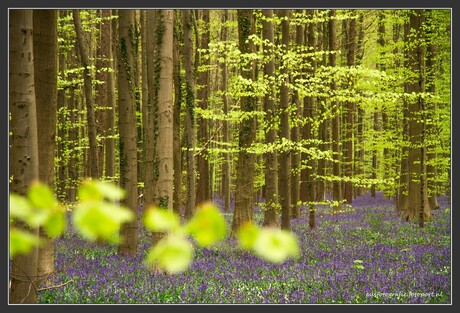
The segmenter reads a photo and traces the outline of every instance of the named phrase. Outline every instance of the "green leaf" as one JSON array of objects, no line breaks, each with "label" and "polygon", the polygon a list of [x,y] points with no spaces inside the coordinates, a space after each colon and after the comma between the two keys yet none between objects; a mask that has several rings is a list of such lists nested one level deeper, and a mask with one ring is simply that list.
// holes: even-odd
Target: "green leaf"
[{"label": "green leaf", "polygon": [[91,180],[87,180],[83,182],[82,183],[78,189],[78,195],[79,201],[89,201],[87,200],[102,201],[103,199],[103,195],[100,189],[95,183],[95,182]]},{"label": "green leaf", "polygon": [[10,257],[14,257],[18,254],[27,254],[31,251],[33,247],[37,246],[40,242],[39,237],[28,232],[23,231],[13,228],[10,231],[10,248],[9,246],[10,253]]},{"label": "green leaf", "polygon": [[269,228],[264,228],[260,230],[260,231],[254,243],[254,250],[256,254],[265,259],[272,262],[276,263],[280,263],[290,257],[295,257],[299,256],[299,249],[297,241],[293,234],[285,230]]},{"label": "green leaf", "polygon": [[179,218],[173,211],[166,209],[159,208],[154,206],[151,206],[146,210],[144,218],[144,222],[145,226],[151,230],[155,231],[164,232],[173,231],[180,227],[180,222]]},{"label": "green leaf", "polygon": [[186,230],[196,241],[201,246],[208,247],[225,238],[227,230],[227,225],[225,219],[216,206],[210,202],[205,202],[197,207],[195,213],[192,218],[186,226]]},{"label": "green leaf", "polygon": [[254,249],[254,244],[258,235],[260,230],[257,226],[252,223],[246,223],[238,230],[237,235],[238,240],[241,247],[245,249],[250,250]]},{"label": "green leaf", "polygon": [[134,218],[134,214],[126,208],[111,204],[98,201],[83,201],[75,208],[73,215],[73,223],[81,235],[89,240],[102,239],[116,244],[119,240],[117,236],[120,227],[122,223],[130,221]]},{"label": "green leaf", "polygon": [[172,274],[181,272],[185,270],[190,266],[193,256],[193,247],[189,241],[182,236],[172,235],[168,235],[157,243],[157,245],[149,250],[146,261],[150,266],[166,270],[167,272]]},{"label": "green leaf", "polygon": [[125,196],[125,191],[121,188],[113,183],[109,182],[104,182],[96,180],[97,181],[93,181],[93,182],[95,186],[104,197],[110,200],[115,201],[123,199]]},{"label": "green leaf", "polygon": [[63,234],[63,231],[64,233],[66,227],[66,223],[65,212],[56,210],[49,217],[44,226],[45,232],[52,238],[56,238]]},{"label": "green leaf", "polygon": [[56,206],[57,202],[51,189],[45,184],[38,182],[34,182],[30,187],[27,193],[30,202],[32,206],[37,209],[50,210]]},{"label": "green leaf", "polygon": [[32,214],[32,208],[27,198],[20,196],[17,194],[11,194],[9,195],[10,205],[10,216],[14,218],[16,217],[21,219],[24,220],[31,214]]}]

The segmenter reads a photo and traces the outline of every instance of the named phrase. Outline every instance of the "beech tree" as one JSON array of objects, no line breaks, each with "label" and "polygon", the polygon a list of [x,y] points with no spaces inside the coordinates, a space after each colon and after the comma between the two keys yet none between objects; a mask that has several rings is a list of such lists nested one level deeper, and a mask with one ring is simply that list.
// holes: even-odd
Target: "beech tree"
[{"label": "beech tree", "polygon": [[[36,100],[34,78],[33,20],[33,10],[15,9],[9,11],[9,91],[10,129],[11,133],[9,154],[11,183],[9,187],[10,191],[24,196],[34,180],[39,179],[39,162],[37,129]],[[36,279],[38,272],[38,248],[34,248],[28,255],[20,254],[11,259],[11,287],[9,297],[10,303],[19,304],[31,304],[37,302],[37,295],[38,283]],[[16,227],[27,230],[38,239],[38,229],[32,230],[24,223],[16,222]]]}]

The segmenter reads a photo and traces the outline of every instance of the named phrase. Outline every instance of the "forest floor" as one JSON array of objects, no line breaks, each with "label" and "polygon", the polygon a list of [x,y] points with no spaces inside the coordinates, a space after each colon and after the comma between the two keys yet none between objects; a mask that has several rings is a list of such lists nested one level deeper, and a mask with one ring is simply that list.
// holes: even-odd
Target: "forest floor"
[{"label": "forest floor", "polygon": [[[353,209],[334,216],[329,208],[318,206],[316,230],[309,230],[307,212],[302,207],[302,216],[291,221],[292,230],[298,238],[301,249],[301,258],[277,264],[269,263],[237,247],[234,241],[228,239],[210,249],[196,248],[193,262],[190,268],[183,273],[172,275],[153,273],[143,262],[150,243],[149,231],[139,228],[139,253],[133,257],[118,256],[116,246],[91,244],[78,237],[70,228],[62,238],[56,241],[56,285],[65,284],[60,287],[39,291],[39,303],[146,303],[150,304],[169,303],[229,303],[298,303],[302,304],[317,303],[451,303],[451,207],[444,198],[440,198],[441,209],[434,211],[434,218],[421,230],[416,222],[405,222],[396,214],[393,203],[379,194],[374,199],[368,195],[357,198],[353,204]],[[254,217],[260,226],[263,214],[257,206]],[[227,212],[228,225],[231,226],[231,214]],[[216,205],[222,205],[222,199],[215,199]]]}]

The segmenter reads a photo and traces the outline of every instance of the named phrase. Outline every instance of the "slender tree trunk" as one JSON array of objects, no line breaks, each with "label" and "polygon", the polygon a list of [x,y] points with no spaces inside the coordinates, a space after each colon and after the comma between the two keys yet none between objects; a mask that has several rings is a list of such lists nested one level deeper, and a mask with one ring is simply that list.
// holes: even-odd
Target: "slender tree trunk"
[{"label": "slender tree trunk", "polygon": [[[264,98],[264,110],[266,113],[266,119],[268,127],[265,133],[265,139],[267,144],[275,144],[277,137],[277,132],[275,126],[274,118],[276,117],[275,96],[274,84],[275,76],[275,53],[273,52],[274,46],[274,39],[273,10],[263,10],[262,12],[267,20],[263,20],[263,39],[269,42],[263,46],[263,51],[269,59],[265,64],[264,69],[264,76],[271,80],[268,84],[271,87]],[[276,149],[271,152],[267,152],[265,155],[265,167],[266,205],[263,226],[269,226],[278,227],[279,225],[277,209],[278,203],[278,159]]]},{"label": "slender tree trunk", "polygon": [[[321,141],[320,148],[323,152],[329,150],[328,136],[327,131],[327,119],[324,118],[326,114],[327,110],[327,102],[325,97],[320,97],[318,101],[320,105],[320,115],[323,119],[319,126],[319,140]],[[325,198],[326,184],[324,178],[327,172],[328,163],[325,158],[318,159],[317,175],[320,177],[317,181],[317,193],[316,197],[318,201],[323,201]],[[321,31],[322,36],[318,36],[318,48],[322,51],[328,51],[328,39],[327,22],[322,22],[324,23],[320,23]],[[321,62],[323,66],[327,66],[327,57],[325,53],[323,55],[322,62]]]},{"label": "slender tree trunk", "polygon": [[[346,119],[347,121],[346,138],[345,147],[346,145],[345,162],[345,176],[349,179],[353,179],[353,154],[354,156],[353,143],[354,117],[355,111],[355,103],[352,101],[347,101],[346,105],[347,109]],[[349,22],[347,46],[348,46],[347,53],[347,65],[351,68],[355,66],[356,38],[356,19],[352,18]],[[348,204],[351,204],[353,199],[353,184],[351,181],[347,181],[345,184],[344,196]],[[354,78],[352,75],[349,79],[348,88],[353,90],[354,86]]]},{"label": "slender tree trunk", "polygon": [[[408,104],[409,136],[409,141],[410,145],[409,149],[408,162],[409,165],[408,170],[409,179],[408,190],[408,206],[405,215],[406,220],[412,220],[418,216],[418,213],[423,203],[429,203],[425,200],[426,194],[425,192],[421,198],[421,190],[426,191],[426,181],[422,183],[419,178],[425,173],[421,163],[422,157],[421,153],[424,143],[422,140],[424,122],[422,119],[420,112],[423,106],[423,100],[420,93],[424,91],[425,77],[424,65],[425,51],[424,47],[420,41],[423,40],[423,32],[422,27],[424,20],[424,10],[420,9],[411,11],[410,17],[409,54],[409,70],[413,72],[415,77],[410,79],[408,85],[408,95],[415,93],[416,96],[409,97]],[[429,205],[424,208],[425,214],[425,219],[429,219],[431,215]]]},{"label": "slender tree trunk", "polygon": [[[107,73],[107,102],[106,127],[107,137],[105,140],[105,177],[113,180],[115,176],[115,142],[114,138],[115,132],[115,108],[116,104],[115,85],[115,75],[112,70]],[[113,52],[115,49],[116,33],[114,25],[116,26],[116,21],[115,19],[109,24],[108,29],[110,41],[108,42],[109,48],[107,52],[108,66],[110,69],[115,70],[116,66]],[[112,13],[111,10],[108,10],[107,14],[111,17]]]},{"label": "slender tree trunk", "polygon": [[[333,160],[334,158],[333,167],[333,174],[336,180],[333,181],[333,201],[342,201],[341,182],[337,180],[341,175],[340,170],[340,151],[339,147],[340,135],[339,112],[339,105],[336,99],[331,101],[331,107],[333,111],[332,126],[332,142]],[[335,10],[330,10],[329,31],[329,51],[333,52],[337,50],[336,45],[336,31]],[[332,52],[329,56],[329,64],[333,69],[336,65],[336,54]],[[330,87],[332,93],[335,93],[336,87],[336,83],[333,77]],[[334,211],[339,211],[342,205],[336,204],[334,206]]]},{"label": "slender tree trunk", "polygon": [[[354,177],[360,179],[364,178],[363,161],[364,163],[364,146],[363,125],[363,121],[364,111],[361,105],[357,105],[356,112],[357,113],[355,117],[356,129],[355,152],[353,165],[354,167],[353,171]],[[356,46],[356,52],[355,61],[356,65],[361,65],[364,54],[364,28],[363,24],[364,20],[364,16],[362,11],[358,12],[357,30],[358,36]],[[363,192],[363,188],[360,186],[353,186],[354,193],[354,197],[361,196]]]},{"label": "slender tree trunk", "polygon": [[159,206],[173,210],[173,205],[173,115],[174,105],[172,95],[173,97],[173,34],[174,10],[160,10],[159,20],[157,24],[157,34],[161,32],[162,39],[159,47],[161,68],[159,77],[158,110],[158,140],[156,143],[156,152],[159,160],[158,167],[158,179],[155,192],[155,203]]},{"label": "slender tree trunk", "polygon": [[[435,81],[436,75],[435,64],[436,50],[436,46],[434,42],[434,34],[432,33],[433,21],[433,10],[430,9],[425,11],[427,12],[427,17],[426,21],[428,26],[426,35],[427,39],[426,62],[426,83],[425,85],[426,91],[432,95],[435,95],[436,91]],[[427,190],[429,206],[431,210],[439,209],[439,203],[438,205],[436,186],[437,168],[433,163],[436,161],[437,155],[435,150],[436,146],[433,144],[429,144],[433,141],[424,141],[427,142],[426,151],[426,161],[427,183]],[[428,115],[425,119],[433,121],[436,110],[436,101],[428,101],[425,108]],[[434,124],[433,122],[426,122],[426,137],[431,137],[435,131]]]},{"label": "slender tree trunk", "polygon": [[185,212],[185,218],[188,219],[193,215],[195,209],[196,199],[195,176],[195,157],[194,153],[195,141],[195,117],[194,113],[195,103],[195,89],[194,76],[192,64],[193,45],[192,40],[192,15],[190,10],[183,10],[184,45],[184,62],[186,85],[186,114],[185,118],[186,132],[186,141],[187,153],[186,157],[187,175],[187,198]]},{"label": "slender tree trunk", "polygon": [[[251,117],[241,121],[239,129],[239,146],[236,183],[235,206],[232,224],[232,236],[235,236],[240,227],[247,222],[252,222],[252,213],[254,202],[253,194],[254,188],[254,181],[255,159],[254,154],[248,153],[246,149],[250,146],[255,139],[255,118]],[[254,33],[255,29],[252,10],[237,10],[238,24],[238,35],[239,49],[241,53],[251,53],[250,45],[247,41],[250,35]],[[251,96],[243,96],[241,99],[241,111],[246,112],[251,112],[255,110],[256,104],[256,98]],[[251,64],[240,68],[242,77],[250,80],[254,80],[254,70]]]},{"label": "slender tree trunk", "polygon": [[[130,36],[134,25],[134,10],[119,10],[119,39],[117,52],[119,77],[118,80],[118,101],[119,99],[118,111],[120,167],[120,186],[126,190],[126,198],[121,202],[126,206],[137,216],[138,195],[137,182],[137,144],[135,98],[133,71],[134,66],[132,41]],[[137,251],[137,218],[133,221],[123,224],[120,230],[120,235],[123,239],[118,248],[118,254],[124,254],[135,255]]]},{"label": "slender tree trunk", "polygon": [[147,68],[147,95],[146,93],[147,106],[145,111],[144,136],[143,140],[145,157],[144,162],[145,175],[144,190],[144,207],[155,204],[155,187],[158,177],[158,161],[155,157],[155,149],[158,131],[157,125],[158,105],[159,77],[161,63],[160,62],[158,50],[156,48],[158,39],[156,32],[157,14],[156,10],[146,10],[146,57],[145,61]]},{"label": "slender tree trunk", "polygon": [[[299,193],[300,191],[300,158],[301,156],[299,151],[295,150],[291,152],[291,206],[292,210],[291,215],[292,218],[300,218],[300,207],[299,203],[300,197]],[[298,91],[294,91],[292,98],[292,103],[295,103],[297,109],[293,111],[292,119],[294,123],[291,130],[291,138],[293,143],[298,143],[300,139],[300,119],[302,115],[302,102],[299,96]],[[301,47],[304,43],[304,27],[301,25],[296,25],[296,45]],[[297,13],[302,13],[302,10],[297,10],[296,9]]]},{"label": "slender tree trunk", "polygon": [[[58,51],[57,46],[57,10],[34,10],[33,17],[33,25],[34,33],[33,40],[34,50],[41,52],[35,54],[34,67],[34,75],[36,99],[39,164],[39,180],[48,185],[53,191],[55,188],[54,167],[56,140],[57,84]],[[40,237],[43,241],[43,245],[39,248],[38,265],[38,275],[41,282],[41,286],[53,285],[54,265],[54,240],[46,235],[44,230],[40,228],[39,233]]]},{"label": "slender tree trunk", "polygon": [[181,155],[181,119],[180,117],[182,101],[182,83],[180,69],[181,71],[181,66],[179,48],[179,38],[183,38],[182,33],[179,28],[178,17],[179,11],[175,10],[176,17],[174,25],[174,36],[173,59],[174,94],[173,127],[173,150],[174,176],[173,211],[180,216],[182,209],[182,178]]},{"label": "slender tree trunk", "polygon": [[[10,165],[10,175],[13,179],[10,183],[10,192],[25,196],[32,182],[39,178],[39,163],[37,129],[37,122],[34,77],[33,28],[33,10],[14,9],[9,11],[9,94],[10,128],[11,136],[9,153]],[[38,248],[33,248],[28,255],[21,254],[14,256],[11,262],[11,287],[8,301],[15,304],[20,303],[32,304],[37,302],[37,274]],[[28,230],[27,225],[17,222],[13,225],[19,229]],[[38,229],[29,230],[38,239]]]},{"label": "slender tree trunk", "polygon": [[[231,166],[230,153],[226,152],[224,154],[224,161],[222,167],[222,191],[224,199],[224,209],[227,213],[230,209],[230,194],[231,170]],[[223,98],[223,112],[226,116],[229,111],[228,107],[227,84],[228,86],[227,79],[228,74],[227,63],[227,59],[221,63],[222,79],[221,84],[221,89],[223,93],[222,100]],[[223,42],[226,42],[228,38],[228,28],[226,24],[228,20],[228,11],[229,10],[225,9],[222,16],[222,36],[221,38]],[[223,122],[223,143],[229,143],[229,124],[227,118]]]},{"label": "slender tree trunk", "polygon": [[[198,174],[196,190],[196,202],[199,203],[211,199],[210,186],[209,162],[207,158],[207,149],[202,146],[208,142],[208,121],[203,118],[197,118],[198,127],[197,140],[203,148],[197,156],[197,168]],[[206,110],[208,109],[209,85],[209,77],[208,70],[198,71],[197,69],[197,104],[201,109]],[[205,26],[205,31],[202,32],[200,40],[200,49],[208,49],[210,37],[209,16],[209,10],[201,10],[201,19]],[[203,58],[203,52],[196,52],[199,56],[199,63],[194,64],[198,70],[198,66],[208,66],[210,63],[209,58]],[[198,15],[198,11],[196,11],[196,15]]]},{"label": "slender tree trunk", "polygon": [[99,171],[98,156],[96,123],[93,99],[92,98],[92,83],[91,74],[89,69],[90,65],[90,61],[87,49],[87,41],[85,40],[80,18],[79,10],[73,10],[73,18],[81,62],[84,68],[83,72],[84,80],[85,100],[87,113],[88,133],[90,149],[90,175],[94,178],[99,178]]},{"label": "slender tree trunk", "polygon": [[[316,211],[315,207],[316,195],[316,190],[312,175],[315,169],[315,163],[311,156],[303,152],[302,156],[303,162],[306,162],[306,168],[303,168],[301,174],[301,179],[304,184],[305,188],[301,188],[301,201],[308,202],[309,222],[309,226],[311,229],[315,228],[315,215]],[[303,117],[307,120],[302,129],[302,136],[307,142],[307,147],[310,148],[313,146],[309,141],[314,137],[312,126],[312,122],[314,119],[314,111],[316,108],[317,96],[306,96],[304,100]],[[315,32],[317,24],[312,22],[308,24],[307,35],[307,45],[313,54],[316,50],[316,37]],[[317,62],[316,58],[310,57],[311,67],[306,70],[307,74],[313,77],[315,74],[317,67]],[[314,10],[307,10],[308,15],[312,20],[314,17]]]},{"label": "slender tree trunk", "polygon": [[[290,171],[291,167],[290,156],[290,151],[282,151],[279,155],[279,190],[281,209],[281,229],[290,230],[291,195],[290,190]],[[281,141],[290,140],[289,109],[289,92],[287,84],[289,80],[288,75],[288,69],[287,64],[283,64],[280,71],[282,76],[280,78],[283,82],[280,88],[280,137]],[[289,19],[289,10],[278,10],[279,17],[283,18],[281,25],[281,30],[282,36],[281,43],[283,47],[283,54],[287,55],[289,48]]]}]

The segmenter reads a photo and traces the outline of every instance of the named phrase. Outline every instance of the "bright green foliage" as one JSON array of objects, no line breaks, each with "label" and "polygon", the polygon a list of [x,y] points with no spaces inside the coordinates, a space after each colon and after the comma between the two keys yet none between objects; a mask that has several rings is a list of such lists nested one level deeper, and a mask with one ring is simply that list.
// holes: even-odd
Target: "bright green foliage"
[{"label": "bright green foliage", "polygon": [[157,245],[150,250],[145,261],[151,266],[157,268],[166,270],[168,273],[172,274],[182,272],[188,268],[193,258],[193,246],[185,237],[177,235],[172,235],[170,234],[159,241]]},{"label": "bright green foliage", "polygon": [[13,257],[18,254],[27,254],[31,251],[33,247],[39,245],[39,238],[27,232],[23,231],[14,228],[10,230],[10,242],[9,249],[10,257]]},{"label": "bright green foliage", "polygon": [[[197,207],[196,212],[188,223],[181,225],[179,217],[172,211],[151,206],[146,210],[143,220],[145,226],[153,231],[166,233],[166,236],[147,252],[146,263],[153,267],[172,274],[184,271],[188,268],[193,259],[193,246],[186,236],[190,236],[201,247],[210,247],[226,237],[228,228],[225,219],[216,206],[210,202],[205,202]],[[78,190],[79,201],[72,213],[72,221],[79,234],[88,240],[100,240],[115,244],[120,241],[119,232],[121,224],[132,220],[135,216],[130,210],[113,202],[121,199],[126,195],[124,191],[112,183],[90,180],[82,182]],[[11,223],[16,219],[23,220],[30,228],[43,227],[48,235],[54,238],[60,236],[66,228],[65,209],[55,199],[49,188],[45,185],[37,183],[30,188],[27,198],[14,194],[10,194],[10,219]],[[290,257],[296,257],[300,254],[295,236],[285,230],[266,228],[260,229],[252,224],[245,224],[238,233],[239,243],[244,249],[251,250],[261,257],[272,262],[279,263]],[[10,255],[13,256],[18,253],[29,253],[31,249],[39,244],[39,238],[27,232],[10,227]]]},{"label": "bright green foliage", "polygon": [[105,199],[118,200],[125,194],[119,187],[111,183],[103,183],[99,181],[88,180],[83,182],[78,191],[79,199],[80,200],[73,214],[73,223],[81,235],[88,240],[96,240],[101,239],[113,243],[118,243],[120,239],[118,234],[121,224],[131,221],[134,217],[133,212],[126,208],[105,200]]},{"label": "bright green foliage", "polygon": [[186,231],[196,240],[198,244],[204,247],[208,247],[220,240],[224,239],[226,235],[227,229],[226,221],[215,205],[210,202],[206,202],[206,203],[199,205],[196,212],[190,221],[186,226]]},{"label": "bright green foliage", "polygon": [[179,218],[173,211],[152,206],[147,209],[145,213],[144,219],[144,223],[146,227],[153,231],[164,232],[173,232],[180,227],[180,222]]},{"label": "bright green foliage", "polygon": [[243,248],[249,250],[251,250],[254,246],[255,241],[258,235],[260,230],[257,226],[252,223],[245,223],[239,230],[237,234],[237,237],[239,241],[239,245]]},{"label": "bright green foliage", "polygon": [[288,231],[276,228],[264,227],[260,229],[255,225],[251,223],[243,225],[237,234],[240,246],[248,250],[252,250],[260,257],[271,262],[280,263],[291,257],[295,258],[299,256],[300,252],[297,241],[294,235]]},{"label": "bright green foliage", "polygon": [[363,270],[365,267],[362,265],[363,261],[361,260],[354,260],[353,265],[350,267],[355,268],[359,270]]},{"label": "bright green foliage", "polygon": [[56,200],[51,190],[47,185],[37,182],[32,184],[27,193],[27,197],[20,196],[16,194],[10,194],[10,253],[12,257],[17,253],[27,253],[35,246],[39,244],[38,238],[27,232],[16,228],[12,225],[15,221],[19,221],[23,222],[32,229],[43,228],[48,236],[55,238],[59,236],[64,232],[66,225],[65,220],[64,209]]}]

